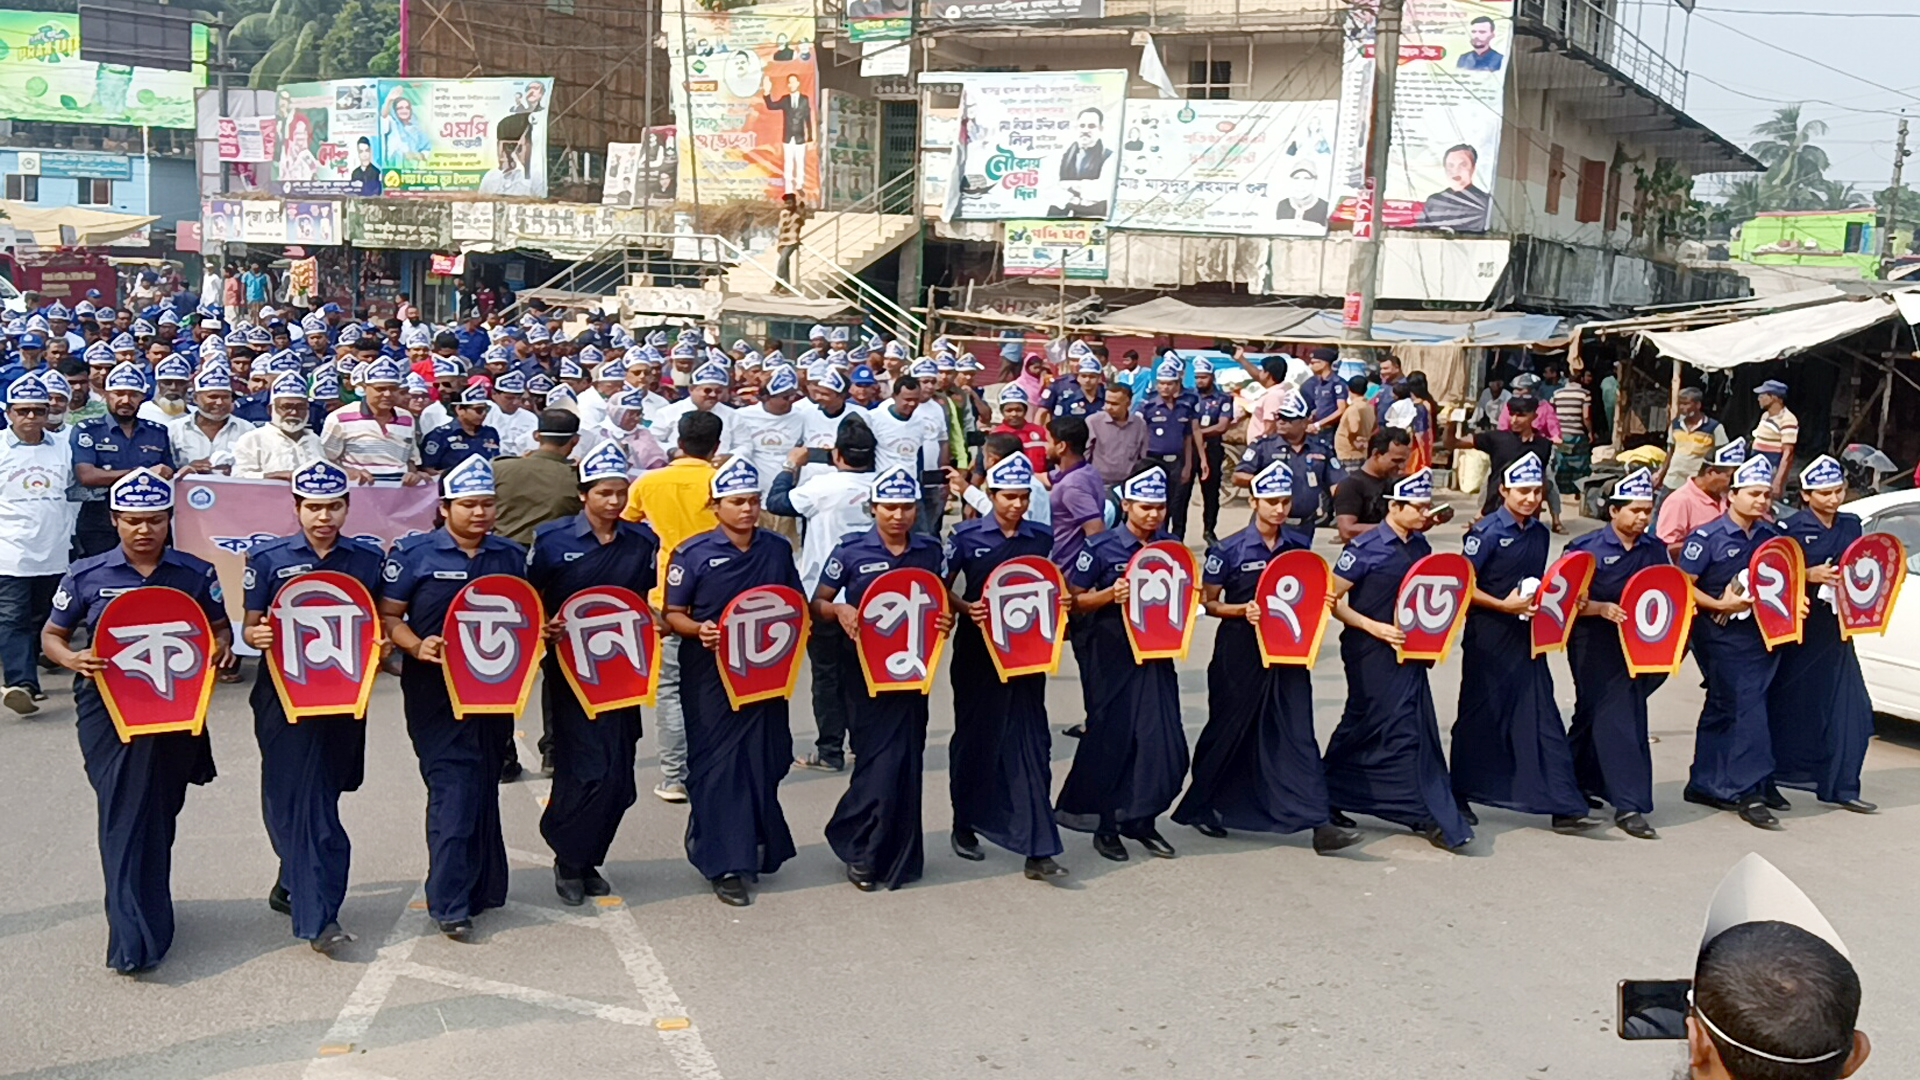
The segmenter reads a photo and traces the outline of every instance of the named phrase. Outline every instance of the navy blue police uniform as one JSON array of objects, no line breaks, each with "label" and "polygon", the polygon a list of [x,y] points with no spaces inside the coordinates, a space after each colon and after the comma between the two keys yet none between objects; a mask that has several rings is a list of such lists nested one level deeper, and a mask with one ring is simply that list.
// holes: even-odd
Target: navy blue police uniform
[{"label": "navy blue police uniform", "polygon": [[[1576,782],[1584,794],[1602,799],[1620,813],[1649,813],[1654,809],[1648,729],[1648,698],[1667,678],[1661,674],[1630,675],[1616,624],[1589,614],[1576,619],[1568,643],[1568,657],[1577,696],[1568,737],[1574,756]],[[1595,568],[1587,596],[1590,602],[1618,604],[1629,580],[1642,569],[1671,563],[1667,548],[1648,530],[1628,549],[1610,523],[1569,543],[1568,551],[1586,551],[1595,557]]]},{"label": "navy blue police uniform", "polygon": [[1036,407],[1048,411],[1051,416],[1084,418],[1104,407],[1104,389],[1098,399],[1087,395],[1075,376],[1063,376],[1056,379],[1040,391]]},{"label": "navy blue police uniform", "polygon": [[[144,468],[173,467],[173,457],[169,434],[165,426],[150,420],[134,418],[130,431],[110,414],[82,422],[73,430],[71,447],[74,465],[87,464],[103,470],[120,471]],[[100,554],[118,547],[119,539],[109,513],[107,487],[80,489],[85,493],[76,524],[75,549],[79,558]]]},{"label": "navy blue police uniform", "polygon": [[1345,474],[1327,452],[1310,438],[1297,447],[1290,444],[1278,432],[1253,441],[1234,470],[1237,475],[1254,476],[1276,461],[1288,461],[1292,474],[1292,501],[1290,515],[1283,525],[1283,532],[1291,543],[1301,547],[1311,547],[1322,506],[1331,506],[1334,487],[1345,479]]},{"label": "navy blue police uniform", "polygon": [[[1691,640],[1695,660],[1702,670],[1706,694],[1698,724],[1695,754],[1690,773],[1689,790],[1713,800],[1736,804],[1755,794],[1774,772],[1767,694],[1779,663],[1779,653],[1768,651],[1753,617],[1727,619],[1724,625],[1704,613],[1692,623]],[[1694,587],[1711,596],[1719,596],[1748,563],[1754,548],[1782,532],[1773,523],[1760,520],[1744,531],[1726,514],[1686,536],[1677,564],[1694,579]]]},{"label": "navy blue police uniform", "polygon": [[[1865,754],[1874,729],[1872,707],[1853,642],[1841,639],[1835,607],[1819,595],[1820,587],[1808,585],[1809,613],[1804,621],[1803,640],[1797,647],[1783,648],[1767,699],[1774,762],[1773,781],[1778,785],[1815,792],[1821,802],[1842,803],[1859,800]],[[1861,519],[1855,514],[1839,512],[1830,528],[1810,509],[1802,509],[1779,523],[1782,531],[1802,547],[1808,567],[1839,563],[1847,548],[1864,533]]]},{"label": "navy blue police uniform", "polygon": [[[1202,437],[1203,459],[1208,467],[1208,476],[1200,482],[1203,501],[1203,534],[1212,538],[1218,526],[1221,490],[1225,477],[1225,450],[1222,433]],[[1233,417],[1234,398],[1217,385],[1205,391],[1196,389],[1189,394],[1198,423],[1204,429]]]},{"label": "navy blue police uniform", "polygon": [[[1191,430],[1198,413],[1193,396],[1183,393],[1172,402],[1156,396],[1141,406],[1136,412],[1147,424],[1146,457],[1164,468],[1168,481],[1168,529],[1173,539],[1184,539],[1188,505],[1194,480],[1198,475],[1199,462],[1191,460]],[[1183,462],[1192,468],[1185,482],[1181,482]]]},{"label": "navy blue police uniform", "polygon": [[451,469],[469,457],[480,456],[490,461],[495,459],[500,455],[501,441],[498,432],[490,426],[483,424],[477,433],[470,434],[455,420],[443,425],[426,434],[421,441],[421,467],[429,470],[442,471]]}]

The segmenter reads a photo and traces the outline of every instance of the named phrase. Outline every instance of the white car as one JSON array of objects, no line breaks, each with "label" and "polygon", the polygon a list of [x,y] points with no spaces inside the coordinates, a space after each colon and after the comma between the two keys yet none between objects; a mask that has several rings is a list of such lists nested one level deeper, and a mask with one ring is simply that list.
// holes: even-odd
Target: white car
[{"label": "white car", "polygon": [[1841,509],[1861,516],[1865,532],[1887,532],[1902,541],[1908,553],[1908,579],[1896,603],[1885,635],[1862,635],[1853,639],[1874,710],[1906,719],[1920,721],[1920,597],[1915,594],[1920,588],[1920,489],[1875,494],[1845,504]]}]

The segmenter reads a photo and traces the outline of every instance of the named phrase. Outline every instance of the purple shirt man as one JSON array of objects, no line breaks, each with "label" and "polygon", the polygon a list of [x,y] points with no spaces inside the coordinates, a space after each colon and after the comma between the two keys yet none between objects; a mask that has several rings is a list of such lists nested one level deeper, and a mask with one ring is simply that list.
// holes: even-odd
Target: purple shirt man
[{"label": "purple shirt man", "polygon": [[1084,527],[1087,522],[1101,519],[1104,513],[1106,487],[1099,473],[1088,463],[1083,461],[1069,469],[1053,473],[1049,502],[1053,532],[1052,561],[1064,572],[1071,567],[1085,546],[1087,535]]}]

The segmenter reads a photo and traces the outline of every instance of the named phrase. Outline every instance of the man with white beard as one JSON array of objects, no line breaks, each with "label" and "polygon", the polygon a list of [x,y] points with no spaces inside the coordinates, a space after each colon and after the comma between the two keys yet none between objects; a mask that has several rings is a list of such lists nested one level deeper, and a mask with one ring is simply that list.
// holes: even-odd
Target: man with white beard
[{"label": "man with white beard", "polygon": [[232,474],[235,478],[288,480],[296,470],[323,457],[320,439],[309,427],[310,412],[305,382],[297,374],[280,376],[271,389],[269,422],[243,434],[233,447],[234,462]]}]

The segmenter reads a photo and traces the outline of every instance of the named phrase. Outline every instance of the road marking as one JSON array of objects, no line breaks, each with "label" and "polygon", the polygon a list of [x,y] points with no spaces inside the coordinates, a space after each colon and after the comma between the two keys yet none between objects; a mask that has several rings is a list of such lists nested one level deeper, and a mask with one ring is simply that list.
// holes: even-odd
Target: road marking
[{"label": "road marking", "polygon": [[327,1058],[351,1053],[361,1040],[392,990],[403,966],[408,964],[419,937],[420,921],[409,914],[417,905],[423,910],[425,905],[424,884],[417,888],[407,907],[392,927],[372,963],[368,965],[361,978],[323,1039],[316,1058],[306,1071],[309,1077],[315,1075],[315,1066]]},{"label": "road marking", "polygon": [[642,1027],[654,1027],[655,1018],[636,1009],[600,1003],[543,990],[454,972],[413,962],[406,962],[398,967],[398,974],[414,979],[465,992],[516,1001],[549,1009],[568,1012],[623,1025]]}]

